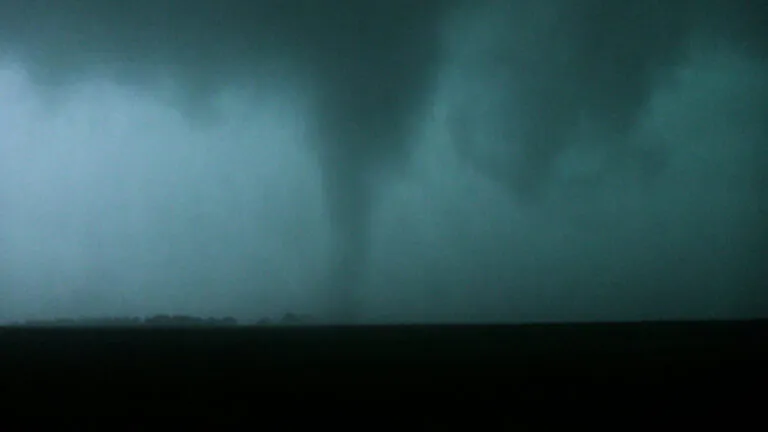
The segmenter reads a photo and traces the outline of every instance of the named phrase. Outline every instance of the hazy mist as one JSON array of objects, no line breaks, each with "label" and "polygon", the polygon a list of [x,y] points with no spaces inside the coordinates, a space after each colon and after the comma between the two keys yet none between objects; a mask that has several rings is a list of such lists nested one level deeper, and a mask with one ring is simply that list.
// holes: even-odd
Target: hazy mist
[{"label": "hazy mist", "polygon": [[349,322],[475,322],[742,318],[768,315],[767,149],[768,127],[768,39],[766,6],[745,1],[657,1],[367,0],[230,0],[210,1],[0,0],[0,321],[73,316],[180,314],[234,316],[247,322],[289,311]]}]

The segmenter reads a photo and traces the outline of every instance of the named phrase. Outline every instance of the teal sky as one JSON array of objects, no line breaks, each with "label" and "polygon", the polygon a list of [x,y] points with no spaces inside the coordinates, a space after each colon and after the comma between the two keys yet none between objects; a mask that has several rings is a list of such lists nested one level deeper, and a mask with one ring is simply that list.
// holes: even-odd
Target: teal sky
[{"label": "teal sky", "polygon": [[[342,284],[354,285],[356,312],[368,322],[494,322],[752,317],[768,313],[765,288],[765,178],[768,96],[764,43],[752,23],[755,12],[713,0],[705,4],[722,17],[683,7],[663,13],[639,1],[608,7],[601,17],[566,2],[517,3],[497,1],[455,10],[456,2],[426,1],[413,11],[400,1],[353,7],[344,15],[298,0],[294,10],[265,0],[252,12],[236,0],[217,6],[203,2],[183,13],[172,0],[136,3],[137,12],[162,6],[148,22],[129,15],[118,25],[118,5],[68,10],[73,2],[61,0],[57,9],[6,0],[10,7],[0,37],[0,320],[77,316],[158,314],[233,315],[245,321],[292,312],[324,316]],[[7,17],[47,24],[43,32]],[[230,25],[214,25],[211,16],[232,20]],[[255,30],[242,19],[253,12]],[[209,26],[206,38],[195,26]]]}]

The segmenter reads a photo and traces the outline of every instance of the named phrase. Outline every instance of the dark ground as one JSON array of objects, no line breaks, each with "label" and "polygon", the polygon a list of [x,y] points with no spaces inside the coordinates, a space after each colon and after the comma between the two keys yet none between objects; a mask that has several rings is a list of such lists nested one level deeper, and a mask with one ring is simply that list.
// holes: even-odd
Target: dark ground
[{"label": "dark ground", "polygon": [[324,326],[242,326],[227,328],[56,328],[8,327],[0,329],[0,365],[6,413],[41,411],[47,399],[59,410],[72,407],[131,415],[147,411],[188,413],[196,407],[248,413],[265,402],[300,397],[315,404],[335,400],[351,401],[366,398],[406,400],[413,396],[429,405],[448,399],[546,403],[612,400],[619,398],[683,401],[691,396],[715,401],[757,401],[767,382],[761,374],[765,361],[768,320],[750,321],[523,325],[330,327]]}]

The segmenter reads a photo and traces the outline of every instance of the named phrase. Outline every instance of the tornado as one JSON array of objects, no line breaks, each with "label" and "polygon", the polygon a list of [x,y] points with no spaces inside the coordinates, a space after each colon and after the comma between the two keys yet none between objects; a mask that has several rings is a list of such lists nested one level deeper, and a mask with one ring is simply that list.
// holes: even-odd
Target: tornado
[{"label": "tornado", "polygon": [[408,136],[413,130],[413,116],[429,93],[439,61],[440,20],[453,1],[439,0],[375,0],[371,1],[345,0],[320,1],[312,0],[139,0],[130,2],[94,0],[4,0],[0,2],[0,57],[21,64],[44,92],[59,98],[73,84],[96,77],[155,92],[170,80],[178,88],[176,103],[191,122],[205,125],[215,121],[210,106],[211,99],[223,86],[255,87],[258,77],[268,75],[281,79],[275,67],[310,83],[315,124],[314,149],[323,172],[322,179],[334,241],[335,255],[325,284],[334,321],[348,321],[359,312],[359,294],[368,256],[371,207],[371,172],[379,172],[406,159],[409,152]]}]

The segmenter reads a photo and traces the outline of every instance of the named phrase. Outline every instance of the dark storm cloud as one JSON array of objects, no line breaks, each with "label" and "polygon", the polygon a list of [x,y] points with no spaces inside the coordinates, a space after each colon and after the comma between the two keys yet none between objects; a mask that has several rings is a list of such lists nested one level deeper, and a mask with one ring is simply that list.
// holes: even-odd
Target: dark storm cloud
[{"label": "dark storm cloud", "polygon": [[[286,81],[307,92],[314,120],[306,125],[322,169],[324,193],[339,240],[338,257],[328,285],[337,288],[357,289],[368,260],[373,217],[372,190],[380,169],[401,166],[409,156],[414,134],[421,125],[419,115],[437,89],[443,71],[456,70],[455,81],[447,80],[459,101],[448,126],[464,160],[505,186],[512,196],[567,226],[582,217],[594,224],[631,222],[601,219],[603,206],[611,199],[593,195],[609,180],[635,171],[638,181],[676,181],[669,173],[679,142],[665,138],[637,138],[659,93],[689,63],[696,46],[723,46],[752,61],[766,59],[766,7],[759,2],[717,0],[643,1],[577,0],[532,1],[490,0],[231,0],[209,1],[183,0],[0,0],[0,57],[21,63],[40,87],[55,97],[78,83],[103,78],[162,95],[170,84],[175,104],[195,121],[216,119],[210,100],[223,88],[253,89]],[[563,182],[560,165],[583,142],[606,160],[592,174]],[[765,131],[757,132],[748,146],[758,157],[738,162],[739,167],[750,166],[754,184],[766,185],[761,173]],[[758,101],[741,109],[751,120],[749,130],[758,131],[765,106]],[[356,309],[352,292],[333,297],[349,314]],[[617,229],[632,244],[643,243],[630,228]],[[539,227],[542,237],[556,236],[557,230]],[[737,118],[722,136],[735,132]],[[571,268],[580,256],[574,251]],[[565,162],[573,167],[586,162]]]},{"label": "dark storm cloud", "polygon": [[[521,206],[504,183],[489,180],[484,171],[468,170],[448,152],[419,151],[416,179],[400,180],[376,220],[375,297],[389,312],[431,321],[470,320],[484,321],[531,320],[609,320],[762,317],[767,311],[765,283],[765,197],[764,180],[766,130],[764,122],[768,100],[764,63],[723,49],[702,49],[653,92],[646,107],[640,111],[634,130],[625,139],[606,142],[599,135],[573,136],[553,163],[546,195],[539,196],[534,205]],[[647,141],[661,148],[665,168],[648,180],[633,158],[617,155],[613,147],[641,148]],[[463,90],[461,85],[446,86],[444,98]],[[443,110],[462,109],[460,98]],[[493,120],[479,124],[494,127]]]},{"label": "dark storm cloud", "polygon": [[[641,1],[617,2],[598,0],[526,2],[496,1],[470,21],[462,14],[456,21],[475,25],[459,32],[455,50],[470,61],[476,60],[476,72],[466,75],[477,80],[479,98],[467,100],[464,112],[458,112],[454,129],[464,152],[492,175],[526,199],[534,199],[547,188],[554,162],[587,123],[604,136],[619,160],[634,159],[634,163],[649,175],[663,169],[663,155],[655,148],[635,149],[622,145],[655,91],[673,76],[675,71],[689,60],[692,45],[704,43],[708,45],[725,44],[753,58],[766,58],[768,31],[763,23],[768,15],[765,5],[748,2],[702,1]],[[486,158],[478,157],[478,144],[470,138],[473,117],[496,116],[495,130],[483,125],[491,140],[504,141],[498,146],[508,148]],[[477,109],[478,102],[488,109],[484,112]]]},{"label": "dark storm cloud", "polygon": [[[447,80],[455,93],[449,128],[460,153],[482,173],[504,187],[538,221],[531,237],[509,239],[530,256],[510,258],[518,270],[502,280],[515,287],[536,285],[542,292],[553,289],[560,301],[578,311],[587,297],[594,305],[602,296],[622,295],[612,300],[615,306],[627,301],[624,318],[636,311],[652,309],[667,316],[690,316],[707,309],[717,314],[766,313],[764,273],[766,236],[765,156],[768,97],[766,90],[766,9],[764,5],[745,2],[580,2],[500,2],[479,13],[455,34],[453,75]],[[526,269],[524,261],[538,259],[536,266]],[[543,253],[539,243],[551,242]]]}]

